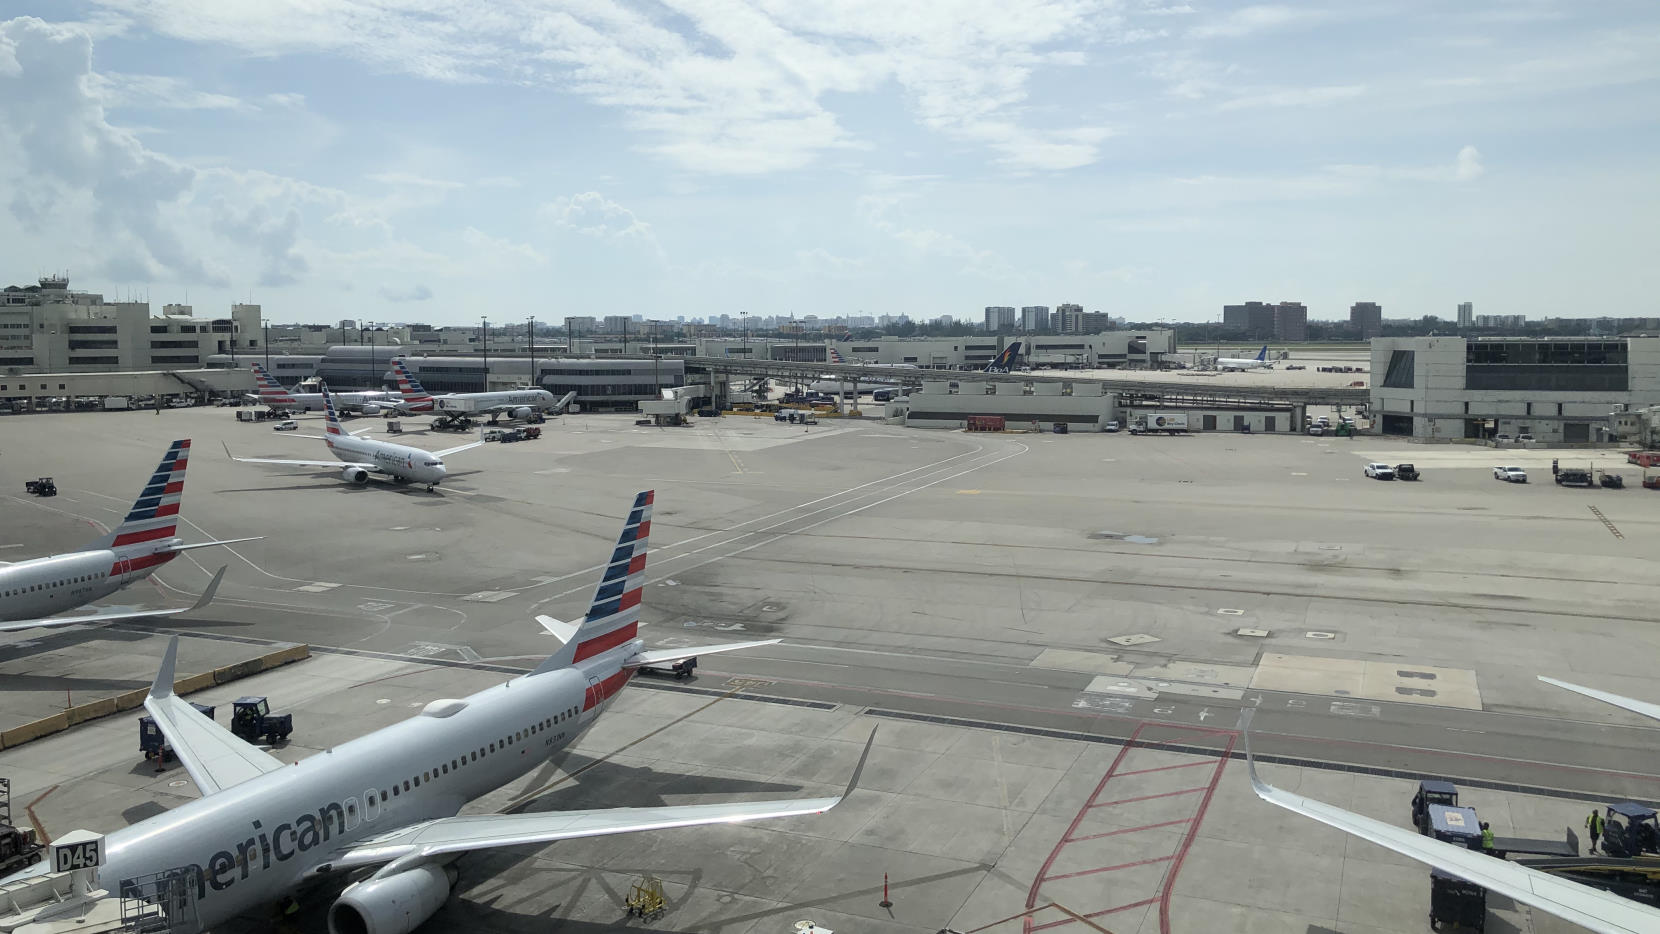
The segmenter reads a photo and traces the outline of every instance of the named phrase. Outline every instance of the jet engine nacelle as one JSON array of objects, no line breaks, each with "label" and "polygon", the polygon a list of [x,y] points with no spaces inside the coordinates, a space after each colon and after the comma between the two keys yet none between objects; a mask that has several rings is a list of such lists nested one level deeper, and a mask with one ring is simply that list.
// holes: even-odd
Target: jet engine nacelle
[{"label": "jet engine nacelle", "polygon": [[369,471],[363,468],[351,466],[347,466],[341,470],[341,479],[346,482],[358,485],[366,484],[369,480]]},{"label": "jet engine nacelle", "polygon": [[365,416],[375,416],[381,414],[382,408],[379,404],[365,404],[360,407],[360,413]]},{"label": "jet engine nacelle", "polygon": [[521,420],[530,418],[534,413],[534,408],[522,406],[511,410],[510,417],[514,419],[519,419]]},{"label": "jet engine nacelle", "polygon": [[427,864],[383,878],[372,878],[349,885],[330,908],[328,926],[331,934],[409,934],[436,913],[448,898],[456,876],[453,868]]}]

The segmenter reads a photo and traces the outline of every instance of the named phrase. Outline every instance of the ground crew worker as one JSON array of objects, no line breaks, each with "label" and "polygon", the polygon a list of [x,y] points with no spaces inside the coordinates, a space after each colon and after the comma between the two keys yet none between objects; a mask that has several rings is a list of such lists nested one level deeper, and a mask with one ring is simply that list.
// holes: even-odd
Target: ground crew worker
[{"label": "ground crew worker", "polygon": [[1491,830],[1488,822],[1484,821],[1480,823],[1482,847],[1484,852],[1491,854],[1494,849],[1494,835]]},{"label": "ground crew worker", "polygon": [[1597,810],[1593,809],[1585,822],[1590,838],[1590,847],[1589,852],[1593,854],[1597,852],[1598,841],[1603,831],[1604,823],[1602,816]]}]

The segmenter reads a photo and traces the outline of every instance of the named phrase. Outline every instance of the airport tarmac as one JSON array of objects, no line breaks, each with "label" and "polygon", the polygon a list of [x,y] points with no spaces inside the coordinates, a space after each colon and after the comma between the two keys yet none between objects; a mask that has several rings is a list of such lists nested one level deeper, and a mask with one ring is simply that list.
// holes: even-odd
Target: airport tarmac
[{"label": "airport tarmac", "polygon": [[[447,458],[453,477],[440,491],[341,484],[335,472],[236,464],[223,455],[316,456],[321,443],[235,422],[231,409],[17,416],[3,422],[0,559],[74,547],[125,506],[169,439],[195,438],[182,514],[191,540],[264,534],[265,541],[190,553],[160,574],[163,585],[130,588],[122,602],[184,604],[220,562],[232,563],[218,602],[174,628],[248,640],[301,641],[377,659],[413,658],[522,671],[552,649],[533,615],[579,616],[629,495],[658,490],[644,613],[649,646],[781,636],[784,645],[706,660],[700,684],[745,683],[751,691],[917,729],[999,734],[1017,728],[1103,754],[1147,723],[1178,736],[1231,728],[1241,706],[1258,707],[1257,749],[1280,762],[1300,761],[1360,806],[1378,782],[1377,814],[1402,819],[1382,803],[1419,776],[1451,777],[1478,795],[1523,795],[1581,812],[1593,800],[1660,798],[1660,736],[1642,720],[1535,681],[1541,673],[1649,700],[1660,635],[1655,566],[1660,497],[1638,488],[1578,490],[1551,485],[1541,452],[1405,444],[1399,439],[1216,434],[1179,437],[980,435],[828,420],[807,428],[750,418],[699,419],[686,429],[637,428],[628,415],[578,415],[551,421],[541,441],[487,446]],[[1306,930],[1279,916],[1313,917],[1302,895],[1288,894],[1285,909],[1236,905],[1253,930]],[[1383,870],[1343,876],[1343,884],[1421,904],[1426,885],[1400,890]],[[1422,482],[1374,482],[1361,474],[1369,458],[1419,463]],[[1214,814],[1206,817],[1172,891],[1193,885]],[[54,474],[63,495],[43,502],[21,495],[22,478]],[[1546,471],[1524,487],[1492,479],[1497,462]],[[457,444],[456,436],[408,432],[400,440],[436,449]],[[761,850],[758,864],[809,858]],[[1217,788],[1243,782],[1229,769]]]},{"label": "airport tarmac", "polygon": [[[1319,931],[1377,934],[1418,929],[1427,914],[1428,872],[1401,857],[1260,802],[1251,792],[1241,763],[1215,754],[1237,747],[1228,732],[1151,724],[1127,746],[882,717],[852,705],[778,703],[703,677],[693,685],[646,680],[626,689],[595,727],[545,767],[467,807],[467,813],[491,813],[536,792],[526,810],[706,803],[833,794],[844,782],[872,725],[878,740],[858,791],[828,814],[741,826],[697,828],[493,851],[463,858],[456,893],[423,931],[613,930],[624,926],[724,934],[788,932],[802,919],[838,931],[1023,931],[1028,910],[1032,930],[1136,932]],[[78,827],[109,831],[196,797],[195,786],[177,763],[160,768],[136,754],[135,713],[97,721],[3,754],[18,807],[54,837]],[[240,693],[262,694],[295,719],[294,741],[272,752],[291,762],[409,716],[434,698],[464,696],[506,676],[477,668],[323,653],[293,666],[191,696],[225,710]],[[1406,781],[1284,765],[1264,765],[1264,779],[1382,819],[1404,824],[1414,786]],[[1503,835],[1514,825],[1564,836],[1583,815],[1585,803],[1492,791],[1467,791],[1464,798]],[[628,921],[622,899],[647,872],[662,879],[670,910],[650,925]],[[1493,896],[1490,930],[1547,932],[1573,930]],[[339,882],[304,893],[301,913],[282,930],[320,930]],[[191,638],[180,647],[181,674],[190,671],[211,640]],[[160,652],[165,639],[156,634],[125,643],[144,656]],[[248,916],[221,931],[271,931],[268,918]],[[84,632],[83,657],[99,649],[99,638]],[[884,874],[892,907],[882,908]]]}]

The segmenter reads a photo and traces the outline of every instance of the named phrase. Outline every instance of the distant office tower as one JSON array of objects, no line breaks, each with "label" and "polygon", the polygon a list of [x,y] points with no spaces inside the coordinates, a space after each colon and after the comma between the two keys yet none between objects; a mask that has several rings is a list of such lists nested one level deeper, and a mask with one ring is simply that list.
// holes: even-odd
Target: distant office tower
[{"label": "distant office tower", "polygon": [[1013,306],[986,306],[984,310],[984,326],[987,331],[995,331],[1013,329],[1017,321],[1016,310]]},{"label": "distant office tower", "polygon": [[1021,330],[1028,332],[1042,331],[1050,329],[1050,311],[1048,306],[1023,306],[1021,310]]},{"label": "distant office tower", "polygon": [[1382,313],[1382,307],[1374,302],[1356,302],[1350,308],[1350,325],[1358,330],[1360,339],[1367,340],[1381,335]]},{"label": "distant office tower", "polygon": [[1474,326],[1478,328],[1489,328],[1515,330],[1524,329],[1527,325],[1526,315],[1516,314],[1514,315],[1483,315],[1474,317]]},{"label": "distant office tower", "polygon": [[1276,336],[1276,306],[1258,301],[1253,301],[1235,305],[1225,305],[1223,311],[1223,325],[1226,330],[1242,332],[1244,337],[1252,339],[1270,339]]},{"label": "distant office tower", "polygon": [[1459,328],[1468,328],[1474,325],[1473,302],[1462,302],[1457,305],[1457,323]]},{"label": "distant office tower", "polygon": [[1307,308],[1300,302],[1281,302],[1274,306],[1272,335],[1275,340],[1299,342],[1307,340]]},{"label": "distant office tower", "polygon": [[1112,329],[1111,317],[1105,312],[1084,312],[1079,305],[1061,305],[1051,319],[1051,327],[1057,332],[1063,334],[1090,334],[1099,333]]},{"label": "distant office tower", "polygon": [[608,315],[603,317],[602,324],[603,330],[612,334],[621,334],[630,329],[633,319],[626,315]]}]

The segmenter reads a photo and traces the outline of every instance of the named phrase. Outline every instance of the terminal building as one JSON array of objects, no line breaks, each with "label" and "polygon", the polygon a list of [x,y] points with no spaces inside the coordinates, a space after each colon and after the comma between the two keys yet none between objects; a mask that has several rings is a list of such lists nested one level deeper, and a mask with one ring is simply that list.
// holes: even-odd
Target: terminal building
[{"label": "terminal building", "polygon": [[1378,338],[1371,342],[1373,384],[1370,395],[1370,412],[1381,433],[1425,440],[1486,440],[1504,434],[1513,437],[1526,434],[1546,443],[1592,443],[1610,440],[1612,421],[1618,413],[1660,404],[1660,337],[1516,339],[1467,339],[1459,337]]},{"label": "terminal building", "polygon": [[109,302],[101,294],[71,291],[65,277],[42,277],[34,286],[9,286],[0,291],[0,375],[15,376],[30,373],[71,373],[199,369],[209,355],[260,352],[260,305],[233,304],[228,317],[196,318],[190,305],[167,304],[159,316],[151,314],[149,302]]}]

